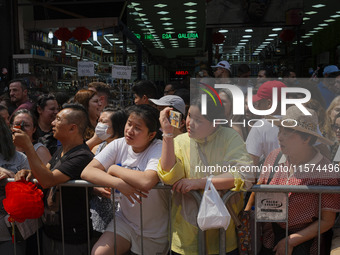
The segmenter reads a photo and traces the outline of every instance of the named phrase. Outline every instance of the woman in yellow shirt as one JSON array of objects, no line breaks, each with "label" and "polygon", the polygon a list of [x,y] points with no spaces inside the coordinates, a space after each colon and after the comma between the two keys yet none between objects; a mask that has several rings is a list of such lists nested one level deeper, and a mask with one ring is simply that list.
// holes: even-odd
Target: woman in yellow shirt
[{"label": "woman in yellow shirt", "polygon": [[[197,220],[198,207],[190,194],[186,194],[192,190],[203,190],[205,186],[207,177],[212,174],[213,175],[212,182],[217,190],[246,190],[251,187],[253,180],[253,175],[240,171],[242,166],[250,166],[251,160],[246,150],[243,140],[237,132],[230,128],[221,127],[213,125],[213,119],[217,119],[223,116],[224,109],[216,109],[214,103],[208,100],[207,105],[207,115],[200,115],[201,103],[199,98],[191,104],[186,121],[186,125],[188,132],[173,138],[173,128],[168,120],[170,108],[165,108],[160,115],[160,120],[163,132],[163,138],[162,153],[158,168],[158,174],[161,180],[166,184],[173,185],[172,212],[172,245],[171,249],[178,254],[198,254],[198,244],[197,235],[198,231]],[[207,230],[206,240],[207,254],[219,254],[219,229]],[[228,255],[237,253],[237,241],[234,222],[231,220],[230,224],[226,232],[226,251]],[[230,203],[237,214],[243,207],[243,196],[234,196]],[[227,171],[227,169],[232,169],[232,171]]]}]

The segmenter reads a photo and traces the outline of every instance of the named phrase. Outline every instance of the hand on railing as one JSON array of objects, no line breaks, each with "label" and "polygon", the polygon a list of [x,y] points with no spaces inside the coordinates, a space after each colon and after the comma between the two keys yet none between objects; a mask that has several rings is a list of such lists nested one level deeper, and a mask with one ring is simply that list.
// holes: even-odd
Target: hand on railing
[{"label": "hand on railing", "polygon": [[14,179],[16,181],[24,180],[28,181],[32,181],[34,177],[31,171],[32,170],[23,169],[19,171],[15,174]]}]

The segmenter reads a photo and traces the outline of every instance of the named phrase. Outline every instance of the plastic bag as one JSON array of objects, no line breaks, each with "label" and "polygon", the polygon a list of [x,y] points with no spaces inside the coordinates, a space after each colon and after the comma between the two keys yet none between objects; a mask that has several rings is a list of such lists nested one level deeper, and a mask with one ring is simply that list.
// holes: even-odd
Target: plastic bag
[{"label": "plastic bag", "polygon": [[204,193],[202,199],[199,210],[197,218],[197,222],[200,229],[204,231],[208,229],[222,228],[227,229],[229,225],[231,217],[225,205],[219,195],[217,191],[211,181],[212,175],[207,180]]}]

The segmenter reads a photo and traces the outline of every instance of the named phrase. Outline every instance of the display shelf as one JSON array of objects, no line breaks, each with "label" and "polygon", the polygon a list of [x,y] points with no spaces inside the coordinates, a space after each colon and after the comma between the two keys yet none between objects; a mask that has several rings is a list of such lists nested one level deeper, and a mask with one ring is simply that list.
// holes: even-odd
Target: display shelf
[{"label": "display shelf", "polygon": [[52,58],[50,58],[43,56],[36,55],[30,54],[14,54],[13,57],[13,59],[28,59],[39,60],[52,62],[56,61]]}]

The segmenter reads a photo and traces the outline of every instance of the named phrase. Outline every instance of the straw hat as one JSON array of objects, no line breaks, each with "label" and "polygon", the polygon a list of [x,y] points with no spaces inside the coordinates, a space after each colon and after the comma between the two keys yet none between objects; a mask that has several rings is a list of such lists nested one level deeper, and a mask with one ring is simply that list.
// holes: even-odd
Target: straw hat
[{"label": "straw hat", "polygon": [[[276,126],[290,128],[301,132],[310,134],[318,138],[318,141],[325,144],[332,145],[334,142],[322,136],[317,132],[318,124],[318,118],[316,113],[313,109],[305,108],[313,115],[304,115],[299,108],[295,106],[292,106],[287,109],[286,114],[281,120],[280,122],[276,122],[274,123]],[[282,124],[283,121],[284,127]]]}]

